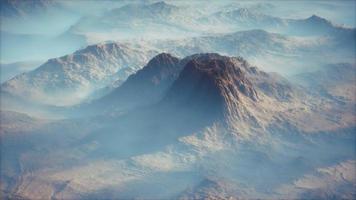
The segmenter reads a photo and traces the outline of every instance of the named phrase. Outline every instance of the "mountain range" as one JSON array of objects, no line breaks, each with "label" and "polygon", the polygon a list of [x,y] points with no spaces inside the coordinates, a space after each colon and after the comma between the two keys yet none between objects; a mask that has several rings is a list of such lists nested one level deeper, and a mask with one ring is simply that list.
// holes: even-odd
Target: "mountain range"
[{"label": "mountain range", "polygon": [[[2,112],[1,117],[6,131],[2,133],[4,151],[12,149],[15,141],[24,147],[12,151],[14,156],[4,162],[5,181],[3,192],[25,198],[33,198],[32,189],[39,187],[44,189],[37,194],[44,198],[54,197],[62,198],[111,197],[119,191],[120,198],[141,197],[190,199],[198,195],[214,197],[221,195],[225,197],[234,196],[264,198],[272,193],[275,197],[284,198],[288,191],[297,198],[309,194],[320,198],[326,188],[318,187],[314,190],[305,189],[294,191],[298,184],[292,181],[304,174],[313,173],[314,169],[334,161],[341,157],[348,158],[353,154],[350,148],[355,138],[351,135],[354,112],[349,109],[353,102],[338,100],[308,92],[309,86],[300,86],[288,81],[275,73],[266,73],[251,65],[241,57],[229,57],[216,54],[196,54],[180,59],[166,53],[161,53],[153,58],[143,67],[107,95],[91,103],[97,107],[96,116],[61,120],[45,120],[11,112]],[[252,175],[247,170],[252,168],[269,182],[268,193],[263,188],[267,186],[256,179],[245,181],[244,177]],[[341,150],[325,157],[325,161],[315,161],[315,156],[320,154],[326,148],[336,148]],[[165,193],[154,193],[161,190],[157,183],[173,186],[177,184],[176,175],[181,186],[171,188]],[[337,71],[339,78],[344,76],[349,72],[342,67]],[[319,84],[335,75],[335,73],[325,73]],[[21,174],[21,180],[17,181],[12,178],[11,172]],[[273,178],[272,172],[277,169],[284,174]],[[341,173],[350,173],[351,168],[347,167]],[[339,182],[334,182],[332,186],[337,190]],[[339,135],[332,131],[343,130]],[[142,190],[149,183],[149,190]],[[91,179],[87,178],[87,173],[91,173]],[[40,156],[43,161],[35,162]],[[314,148],[313,153],[305,153]],[[200,171],[199,175],[193,175],[196,171]],[[220,177],[229,177],[232,181]],[[260,163],[256,167],[256,159]],[[120,109],[124,104],[126,109]],[[39,147],[43,151],[36,151]],[[107,158],[103,163],[102,158]],[[128,148],[134,146],[140,148]]]},{"label": "mountain range", "polygon": [[236,26],[237,29],[263,29],[269,31],[281,33],[289,35],[299,35],[304,36],[311,35],[315,36],[320,35],[334,35],[338,34],[342,32],[348,32],[352,31],[352,28],[343,27],[338,25],[334,24],[328,20],[316,15],[313,15],[307,18],[303,19],[286,19],[272,16],[248,9],[249,8],[241,8],[234,10],[220,11],[212,14],[212,15],[200,18],[199,21],[206,24],[232,24],[229,26]]},{"label": "mountain range", "polygon": [[[171,37],[188,36],[193,36],[203,31],[211,33],[232,32],[253,29],[262,29],[283,34],[301,36],[316,36],[335,35],[344,32],[354,31],[353,29],[336,25],[325,19],[319,16],[313,15],[307,18],[301,19],[291,19],[276,17],[259,12],[257,9],[242,7],[233,10],[227,9],[210,14],[205,14],[194,8],[183,6],[178,6],[163,2],[158,2],[150,4],[131,4],[118,8],[112,10],[100,16],[94,16],[83,18],[70,28],[69,32],[80,34],[87,32],[97,32],[91,36],[86,33],[86,37],[96,38],[97,42],[103,41],[96,35],[101,35],[102,38],[110,38],[120,36],[118,39],[125,38],[133,38],[132,32],[136,32],[138,38],[143,36],[136,30],[140,30],[146,33],[145,38],[150,38],[157,39],[159,35],[163,38],[163,33],[170,32]],[[122,32],[117,33],[118,29],[126,29],[129,33]],[[160,32],[154,31],[159,28]]]},{"label": "mountain range", "polygon": [[[141,42],[107,43],[89,46],[72,54],[58,58],[49,60],[34,71],[19,75],[2,84],[2,92],[28,100],[35,100],[43,104],[62,105],[78,104],[88,97],[97,98],[106,94],[115,88],[107,87],[114,82],[118,83],[123,81],[130,75],[139,69],[158,52],[163,51],[182,57],[197,53],[217,52],[228,56],[241,56],[251,60],[253,64],[258,65],[262,59],[264,69],[271,71],[277,70],[287,73],[298,71],[311,64],[320,65],[331,62],[352,60],[354,56],[347,54],[354,48],[351,42],[345,43],[337,39],[303,39],[281,35],[260,30],[251,30],[225,34],[189,38],[182,40],[177,40]],[[308,62],[293,62],[307,57]],[[327,58],[320,59],[326,55],[331,55]],[[291,61],[294,65],[288,65]]]},{"label": "mountain range", "polygon": [[0,166],[0,199],[223,199],[354,199],[356,179],[355,91],[356,87],[355,42],[354,11],[352,2],[320,1],[277,2],[191,1],[186,0],[165,2],[153,0],[127,1],[72,1],[44,0],[32,1],[6,0],[1,2],[0,135],[1,147]]},{"label": "mountain range", "polygon": [[[301,19],[293,19],[277,17],[262,13],[261,9],[257,9],[252,6],[239,6],[223,7],[212,13],[204,11],[204,8],[163,2],[130,3],[120,7],[124,2],[112,2],[112,9],[105,9],[99,13],[86,14],[78,13],[67,3],[56,1],[44,1],[43,5],[48,2],[48,7],[62,8],[68,12],[73,13],[70,18],[65,14],[60,14],[49,17],[42,17],[36,21],[44,20],[53,27],[40,31],[35,31],[45,29],[30,22],[9,22],[5,21],[2,30],[2,39],[7,50],[2,52],[6,62],[12,62],[20,57],[21,61],[32,60],[44,60],[69,53],[84,46],[109,41],[121,41],[135,39],[155,40],[194,37],[208,34],[242,31],[253,29],[263,29],[272,33],[279,33],[286,36],[334,38],[348,44],[349,39],[354,39],[355,32],[354,28],[348,28],[340,25],[336,25],[330,21],[322,17],[314,15],[310,17]],[[84,10],[89,9],[88,13],[90,13],[90,2],[85,3],[89,5],[82,6]],[[20,24],[27,29],[21,30],[13,24]],[[21,37],[21,41],[27,38],[24,43],[20,43],[13,39]],[[65,24],[52,22],[62,18]],[[22,37],[27,30],[31,30],[31,34],[26,33],[27,37]],[[68,27],[66,21],[73,23]],[[48,38],[42,41],[36,38]],[[52,49],[44,52],[40,49],[48,49]],[[15,9],[22,9],[19,5]],[[31,45],[21,45],[26,43]],[[9,1],[13,3],[18,1]],[[62,6],[54,6],[58,4]]]},{"label": "mountain range", "polygon": [[102,44],[89,46],[72,54],[58,58],[51,59],[46,62],[33,71],[19,75],[2,84],[2,92],[28,100],[41,102],[45,104],[60,105],[72,104],[79,101],[84,97],[88,96],[94,89],[98,89],[106,86],[110,83],[119,80],[124,80],[133,72],[140,68],[154,53],[154,51],[147,51],[137,48],[130,48],[129,46],[113,43],[108,45]]}]

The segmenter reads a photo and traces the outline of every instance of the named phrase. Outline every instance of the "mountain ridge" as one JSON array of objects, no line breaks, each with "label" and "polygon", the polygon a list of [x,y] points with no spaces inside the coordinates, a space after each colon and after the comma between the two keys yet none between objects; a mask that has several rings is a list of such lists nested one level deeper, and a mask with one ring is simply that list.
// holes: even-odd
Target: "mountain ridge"
[{"label": "mountain ridge", "polygon": [[[92,45],[68,55],[57,58],[50,59],[33,71],[19,75],[5,82],[1,85],[2,91],[6,91],[16,96],[30,100],[37,100],[40,102],[52,104],[60,103],[59,98],[66,102],[65,94],[80,95],[74,102],[67,102],[70,104],[77,102],[84,97],[90,95],[91,91],[104,87],[110,82],[118,79],[125,80],[131,72],[137,70],[156,52],[117,43],[110,43],[108,44],[102,44]],[[55,95],[55,99],[49,98]]]},{"label": "mountain ridge", "polygon": [[162,97],[163,93],[167,90],[178,75],[182,67],[180,64],[180,59],[169,54],[165,53],[160,53],[151,59],[142,69],[131,75],[127,79],[122,85],[115,89],[109,94],[98,100],[92,103],[95,105],[97,104],[101,106],[110,104],[115,105],[116,109],[128,109],[140,105],[145,105],[150,104],[157,101]]}]

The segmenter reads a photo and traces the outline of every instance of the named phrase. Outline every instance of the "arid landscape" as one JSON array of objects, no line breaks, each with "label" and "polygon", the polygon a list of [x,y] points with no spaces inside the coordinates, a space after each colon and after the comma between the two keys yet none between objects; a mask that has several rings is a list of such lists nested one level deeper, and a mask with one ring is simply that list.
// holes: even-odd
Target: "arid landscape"
[{"label": "arid landscape", "polygon": [[134,1],[116,0],[95,1],[27,0],[3,0],[1,4],[1,63],[0,120],[1,164],[0,173],[1,199],[180,199],[356,199],[356,1],[168,1],[140,0]]}]

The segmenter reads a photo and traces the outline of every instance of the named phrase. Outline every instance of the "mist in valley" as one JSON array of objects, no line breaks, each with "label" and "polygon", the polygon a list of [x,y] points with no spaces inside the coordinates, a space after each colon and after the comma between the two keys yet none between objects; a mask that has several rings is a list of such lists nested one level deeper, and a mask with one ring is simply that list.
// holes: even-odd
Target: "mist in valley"
[{"label": "mist in valley", "polygon": [[356,150],[355,119],[356,61],[355,1],[150,1],[101,1],[8,0],[1,2],[0,105],[1,169],[1,198],[7,199],[270,199],[356,199]]}]

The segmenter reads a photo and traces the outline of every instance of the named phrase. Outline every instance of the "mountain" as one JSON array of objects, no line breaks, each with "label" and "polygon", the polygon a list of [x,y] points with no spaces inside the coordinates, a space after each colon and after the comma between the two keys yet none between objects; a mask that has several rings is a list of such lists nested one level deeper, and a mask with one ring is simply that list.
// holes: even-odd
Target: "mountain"
[{"label": "mountain", "polygon": [[177,55],[187,56],[196,53],[218,52],[224,54],[246,57],[252,57],[252,54],[256,56],[259,55],[268,54],[271,52],[282,52],[291,53],[294,51],[298,50],[298,43],[293,41],[293,39],[280,34],[270,33],[259,29],[255,30],[241,31],[224,34],[215,34],[207,36],[196,37],[179,40],[173,40],[162,43],[155,44],[158,48],[167,50],[168,52],[172,52]]},{"label": "mountain", "polygon": [[[189,55],[182,60],[164,52],[155,57],[102,100],[111,97],[111,101],[97,106],[97,111],[108,106],[110,111],[96,112],[94,116],[45,121],[33,117],[15,113],[1,113],[4,121],[2,140],[2,149],[12,153],[3,158],[1,176],[4,183],[2,188],[6,197],[14,194],[20,198],[50,197],[79,199],[98,198],[120,198],[124,199],[137,198],[167,199],[226,198],[234,197],[264,199],[269,197],[278,198],[310,196],[319,197],[319,187],[323,191],[329,188],[338,189],[345,182],[338,176],[342,173],[350,179],[353,163],[343,164],[343,160],[354,159],[354,121],[353,102],[346,102],[347,106],[319,95],[310,95],[307,87],[300,88],[276,74],[265,72],[251,65],[241,57],[230,57],[212,53]],[[155,100],[144,105],[132,105],[131,109],[121,110],[116,103],[121,98],[120,93],[149,101],[154,94],[158,94]],[[331,176],[332,186],[323,184],[324,176],[330,177],[329,171],[338,172]],[[322,177],[314,177],[314,170],[319,174],[319,169],[329,169]],[[340,163],[336,171],[325,167],[334,165]],[[130,95],[129,89],[136,89],[141,91]],[[44,189],[35,194],[31,191],[39,187]],[[309,185],[315,187],[318,191],[311,191]],[[280,175],[276,177],[274,171],[279,171]],[[17,131],[21,131],[21,135],[13,134]],[[326,149],[338,149],[331,152]],[[91,175],[88,179],[88,171]]]},{"label": "mountain", "polygon": [[151,104],[157,101],[162,98],[162,96],[175,80],[179,74],[183,67],[180,62],[180,59],[176,58],[169,54],[161,53],[156,56],[149,61],[145,67],[128,77],[128,79],[120,86],[114,90],[108,95],[100,99],[93,104],[108,105],[115,109],[126,109],[135,107],[139,105],[144,105]]},{"label": "mountain", "polygon": [[[205,99],[211,100],[211,105],[207,105],[202,111],[207,111],[206,108],[213,108],[213,105],[222,105],[227,108],[229,104],[233,105],[239,103],[229,101],[240,101],[241,95],[253,101],[258,101],[257,89],[263,94],[281,101],[287,101],[292,99],[298,94],[298,89],[290,84],[287,80],[275,73],[266,73],[251,65],[240,57],[228,57],[217,54],[210,53],[204,54],[196,54],[179,59],[169,54],[163,53],[151,59],[145,67],[133,74],[121,85],[110,94],[104,97],[97,102],[106,105],[115,104],[110,106],[118,109],[126,103],[132,107],[153,104],[163,97],[162,104],[180,104],[189,101],[189,105],[179,107],[186,107],[193,106],[187,110],[194,108],[194,102],[197,101],[197,105],[205,106],[199,102]],[[184,99],[193,95],[198,100],[188,99]],[[235,108],[230,108],[230,110],[240,110]]]},{"label": "mountain", "polygon": [[197,23],[193,20],[197,14],[188,7],[182,7],[163,2],[155,2],[157,3],[143,4],[137,4],[133,3],[117,8],[108,11],[98,16],[87,16],[83,17],[76,23],[70,27],[69,32],[77,34],[81,34],[88,38],[88,40],[96,43],[111,40],[135,39],[140,38],[150,39],[181,38],[187,36],[191,36],[195,34]]},{"label": "mountain", "polygon": [[219,23],[232,24],[229,26],[235,26],[241,29],[260,29],[274,27],[283,26],[286,22],[280,18],[267,15],[257,12],[252,11],[251,9],[245,8],[240,8],[235,10],[221,11],[215,13],[209,16],[200,18],[199,21],[209,24],[212,23]]},{"label": "mountain", "polygon": [[203,119],[203,123],[212,123],[216,122],[224,124],[237,134],[242,134],[240,130],[244,130],[244,134],[248,134],[248,129],[258,128],[262,128],[265,123],[263,118],[259,118],[261,109],[271,109],[271,108],[263,106],[263,102],[269,99],[279,104],[281,102],[297,102],[298,98],[302,96],[302,92],[280,76],[272,73],[266,73],[251,65],[241,57],[232,57],[222,56],[218,54],[195,54],[184,59],[188,61],[178,78],[162,100],[161,105],[165,108],[173,108],[172,113],[184,113],[182,117],[187,115],[196,122]]},{"label": "mountain", "polygon": [[224,9],[211,14],[205,15],[199,11],[199,8],[186,6],[178,6],[162,2],[148,4],[129,4],[125,6],[108,11],[99,16],[87,16],[82,18],[69,29],[70,34],[77,34],[82,35],[90,41],[96,42],[100,42],[108,40],[117,40],[137,38],[158,39],[166,39],[192,37],[199,35],[208,35],[214,33],[224,33],[240,31],[245,31],[253,29],[262,29],[270,32],[284,34],[291,36],[319,36],[317,37],[330,36],[343,38],[345,34],[350,36],[350,31],[355,30],[333,24],[325,19],[314,15],[305,19],[290,19],[277,17],[261,13],[252,8]]},{"label": "mountain", "polygon": [[340,26],[334,24],[330,21],[317,15],[313,15],[307,18],[303,19],[291,19],[276,17],[258,12],[253,9],[247,8],[240,8],[233,10],[219,11],[210,15],[199,18],[199,21],[207,25],[218,24],[225,24],[228,28],[229,26],[231,31],[251,29],[263,29],[268,31],[291,35],[302,36],[337,36],[345,34],[349,34],[350,31],[356,31],[353,29]]},{"label": "mountain", "polygon": [[286,29],[287,32],[291,34],[302,35],[321,35],[345,37],[345,35],[349,35],[351,34],[355,35],[355,29],[353,28],[348,28],[340,26],[334,24],[330,21],[326,19],[316,15],[313,15],[305,19],[289,19],[288,22],[288,26]]},{"label": "mountain", "polygon": [[[152,58],[145,67],[133,74],[123,83],[109,94],[102,98],[88,104],[86,106],[103,109],[103,107],[109,107],[109,110],[124,110],[140,106],[148,105],[156,103],[165,96],[163,104],[170,102],[174,104],[188,102],[193,107],[188,109],[193,109],[195,100],[188,100],[184,99],[194,94],[196,95],[200,94],[203,96],[196,96],[198,102],[204,99],[211,95],[211,105],[205,105],[204,112],[208,108],[213,108],[213,105],[223,105],[226,98],[239,99],[239,94],[248,96],[255,101],[258,99],[256,91],[248,79],[253,80],[257,88],[267,95],[280,100],[287,100],[293,97],[294,88],[289,85],[287,81],[275,74],[270,74],[260,71],[255,67],[253,67],[241,58],[232,58],[221,56],[217,54],[196,54],[179,59],[169,54],[163,53]],[[232,87],[238,90],[231,92],[236,96],[228,97],[219,89],[223,87]],[[225,84],[238,84],[237,88]],[[220,85],[214,85],[215,82],[221,82]],[[221,74],[221,77],[216,77],[216,74]],[[200,102],[196,104],[204,106]],[[190,106],[180,106],[187,108]],[[216,102],[214,100],[224,102]]]},{"label": "mountain", "polygon": [[124,6],[123,7],[111,10],[105,17],[109,17],[110,19],[114,18],[120,20],[127,20],[132,21],[140,19],[141,20],[164,20],[171,17],[171,15],[180,10],[180,8],[176,6],[167,3],[163,1],[145,5],[139,4],[131,4]]},{"label": "mountain", "polygon": [[39,64],[17,63],[1,66],[1,77],[11,75],[0,87],[0,199],[233,199],[356,199],[356,159],[355,155],[356,135],[356,64],[355,28],[347,28],[334,22],[345,23],[354,26],[355,2],[297,1],[272,1],[268,3],[256,1],[187,1],[127,0],[113,1],[1,0],[0,64],[30,60],[43,60]]},{"label": "mountain", "polygon": [[[86,48],[88,52],[83,51],[79,51],[71,55],[65,56],[59,59],[63,77],[52,78],[41,86],[36,83],[38,85],[30,88],[38,95],[33,95],[35,99],[49,103],[54,100],[46,99],[44,88],[48,88],[52,92],[60,92],[60,90],[74,91],[81,88],[82,94],[69,104],[77,103],[86,96],[93,92],[93,96],[97,98],[111,91],[111,89],[94,92],[100,88],[104,88],[117,80],[125,80],[127,76],[143,66],[154,53],[151,49],[165,52],[182,57],[197,53],[217,52],[223,54],[231,56],[241,56],[251,60],[254,65],[259,65],[262,59],[264,69],[270,71],[278,70],[285,73],[294,73],[304,67],[306,67],[306,62],[316,65],[326,63],[330,60],[334,61],[352,59],[352,55],[345,54],[342,52],[350,52],[350,41],[346,44],[339,43],[340,39],[330,40],[312,40],[290,37],[279,34],[271,33],[261,30],[251,30],[249,31],[243,31],[227,34],[220,34],[208,36],[197,37],[181,40],[173,40],[161,42],[155,41],[138,43],[136,42],[123,44],[113,43],[94,45],[92,49],[98,48],[104,51],[105,56],[96,61],[99,54],[89,51],[90,47]],[[17,85],[25,85],[26,79],[30,82],[39,82],[28,74],[43,73],[43,71],[50,71],[51,62],[46,62],[42,68],[47,70],[40,70],[22,75],[8,82]],[[4,83],[4,90],[16,96],[30,96],[21,90],[22,86],[14,89]],[[82,74],[83,70],[90,70],[103,72],[100,77],[91,77],[89,72]],[[80,59],[72,61],[73,55],[77,55],[74,58],[80,57],[81,54],[94,54],[89,58],[94,60]],[[103,50],[106,45],[109,50],[111,44],[115,49],[122,45],[122,49],[117,51]],[[90,66],[82,68],[82,67],[65,69],[65,66],[73,64],[83,66]],[[118,65],[131,65],[130,61],[135,61],[134,66],[127,68],[126,66],[120,71],[114,71],[122,68]],[[59,78],[68,80],[64,84],[57,83],[53,84],[54,81],[60,82]],[[109,71],[102,71],[99,65],[108,66]],[[305,62],[301,62],[291,65],[290,62],[302,59],[302,57]],[[330,54],[334,55],[323,59],[319,58]],[[119,55],[119,51],[123,51],[125,56]],[[334,47],[340,56],[336,57]],[[127,56],[133,56],[128,59]],[[92,85],[95,81],[95,87]],[[60,96],[64,98],[65,94]],[[60,103],[64,105],[69,103]]]},{"label": "mountain", "polygon": [[[119,156],[135,155],[145,152],[154,151],[174,141],[179,137],[191,134],[213,124],[219,124],[223,127],[227,127],[236,134],[247,137],[251,132],[241,132],[243,126],[255,128],[262,126],[257,118],[253,106],[259,107],[260,98],[274,98],[273,96],[269,97],[252,82],[248,79],[247,74],[251,67],[241,58],[232,58],[214,54],[200,54],[192,55],[180,60],[168,54],[160,54],[149,61],[145,67],[129,77],[123,84],[106,96],[92,103],[79,108],[81,113],[85,113],[92,109],[94,114],[99,115],[98,120],[112,115],[112,119],[106,119],[103,123],[110,128],[102,134],[91,134],[86,140],[94,139],[99,142],[106,144],[102,151],[115,151],[120,140],[120,149],[130,144],[139,145],[143,148],[128,150]],[[155,140],[155,146],[150,146],[143,135]],[[140,122],[139,124],[133,122]]]},{"label": "mountain", "polygon": [[62,57],[51,59],[34,70],[30,72],[19,75],[2,84],[1,87],[2,92],[7,92],[17,97],[32,101],[36,101],[40,103],[59,105],[66,105],[75,103],[85,98],[97,89],[104,87],[108,84],[118,79],[125,80],[129,74],[141,68],[144,64],[155,52],[140,48],[136,48],[121,44],[115,43],[110,44],[101,44],[89,46],[83,49]]},{"label": "mountain", "polygon": [[84,33],[88,31],[100,32],[108,32],[113,31],[118,28],[125,29],[120,31],[126,32],[132,29],[143,28],[145,29],[150,27],[141,27],[144,23],[157,26],[159,23],[163,23],[169,25],[169,20],[173,18],[177,13],[181,11],[179,7],[163,2],[156,2],[158,3],[146,4],[130,4],[117,8],[108,11],[99,16],[86,16],[82,18],[75,24],[70,28],[70,31]]},{"label": "mountain", "polygon": [[193,56],[191,60],[186,65],[178,78],[172,86],[167,95],[163,101],[173,107],[180,107],[191,111],[209,116],[215,116],[218,118],[225,114],[227,118],[231,115],[240,115],[240,113],[231,113],[242,109],[238,107],[242,97],[244,96],[253,101],[257,101],[258,98],[257,93],[252,84],[245,76],[244,73],[237,64],[232,62],[226,57],[222,57],[216,54],[204,54],[197,56]]},{"label": "mountain", "polygon": [[299,37],[269,32],[257,29],[257,30],[240,31],[231,33],[219,34],[212,34],[205,36],[193,37],[184,39],[168,40],[164,42],[160,41],[151,41],[147,42],[147,46],[153,46],[163,51],[182,57],[197,53],[203,53],[216,52],[220,54],[231,56],[239,56],[243,57],[253,64],[261,67],[266,71],[276,71],[284,75],[296,74],[303,70],[313,68],[333,62],[353,62],[355,56],[351,53],[355,48],[353,44],[356,38],[352,36],[356,31],[339,35],[320,37]]},{"label": "mountain", "polygon": [[[307,58],[308,62],[320,62],[320,59],[314,58],[319,55],[318,51],[330,49],[328,48],[321,48],[324,44],[323,41],[317,40],[311,40],[292,37],[274,33],[270,33],[263,30],[249,30],[223,34],[214,34],[206,36],[195,37],[177,40],[169,40],[164,42],[154,41],[148,43],[148,46],[154,46],[162,51],[167,52],[182,57],[198,53],[203,53],[216,52],[220,54],[231,56],[240,56],[245,58],[255,65],[260,66],[266,71],[277,71],[284,74],[297,71],[305,65],[305,63],[293,62],[295,59],[298,60],[302,57]],[[340,50],[345,48],[339,48]],[[290,64],[292,61],[293,65]]]},{"label": "mountain", "polygon": [[[214,122],[220,122],[235,126],[233,121],[243,121],[254,126],[259,126],[258,121],[255,117],[252,105],[258,103],[260,98],[271,98],[275,101],[293,101],[298,93],[298,90],[287,81],[275,74],[269,74],[261,71],[247,63],[244,59],[240,58],[222,56],[218,54],[197,54],[185,57],[181,60],[170,55],[164,53],[158,55],[148,62],[146,66],[128,78],[124,83],[107,95],[90,103],[81,105],[78,109],[83,110],[79,113],[85,113],[91,110],[94,114],[103,113],[128,113],[126,117],[122,117],[126,120],[136,118],[137,120],[148,121],[143,124],[160,123],[160,127],[168,127],[173,123],[180,124],[178,123],[186,124],[187,128],[191,126],[199,126],[199,124],[210,124]],[[144,118],[152,115],[156,116],[158,121],[152,119],[148,120]],[[161,119],[165,114],[166,118]]]}]

